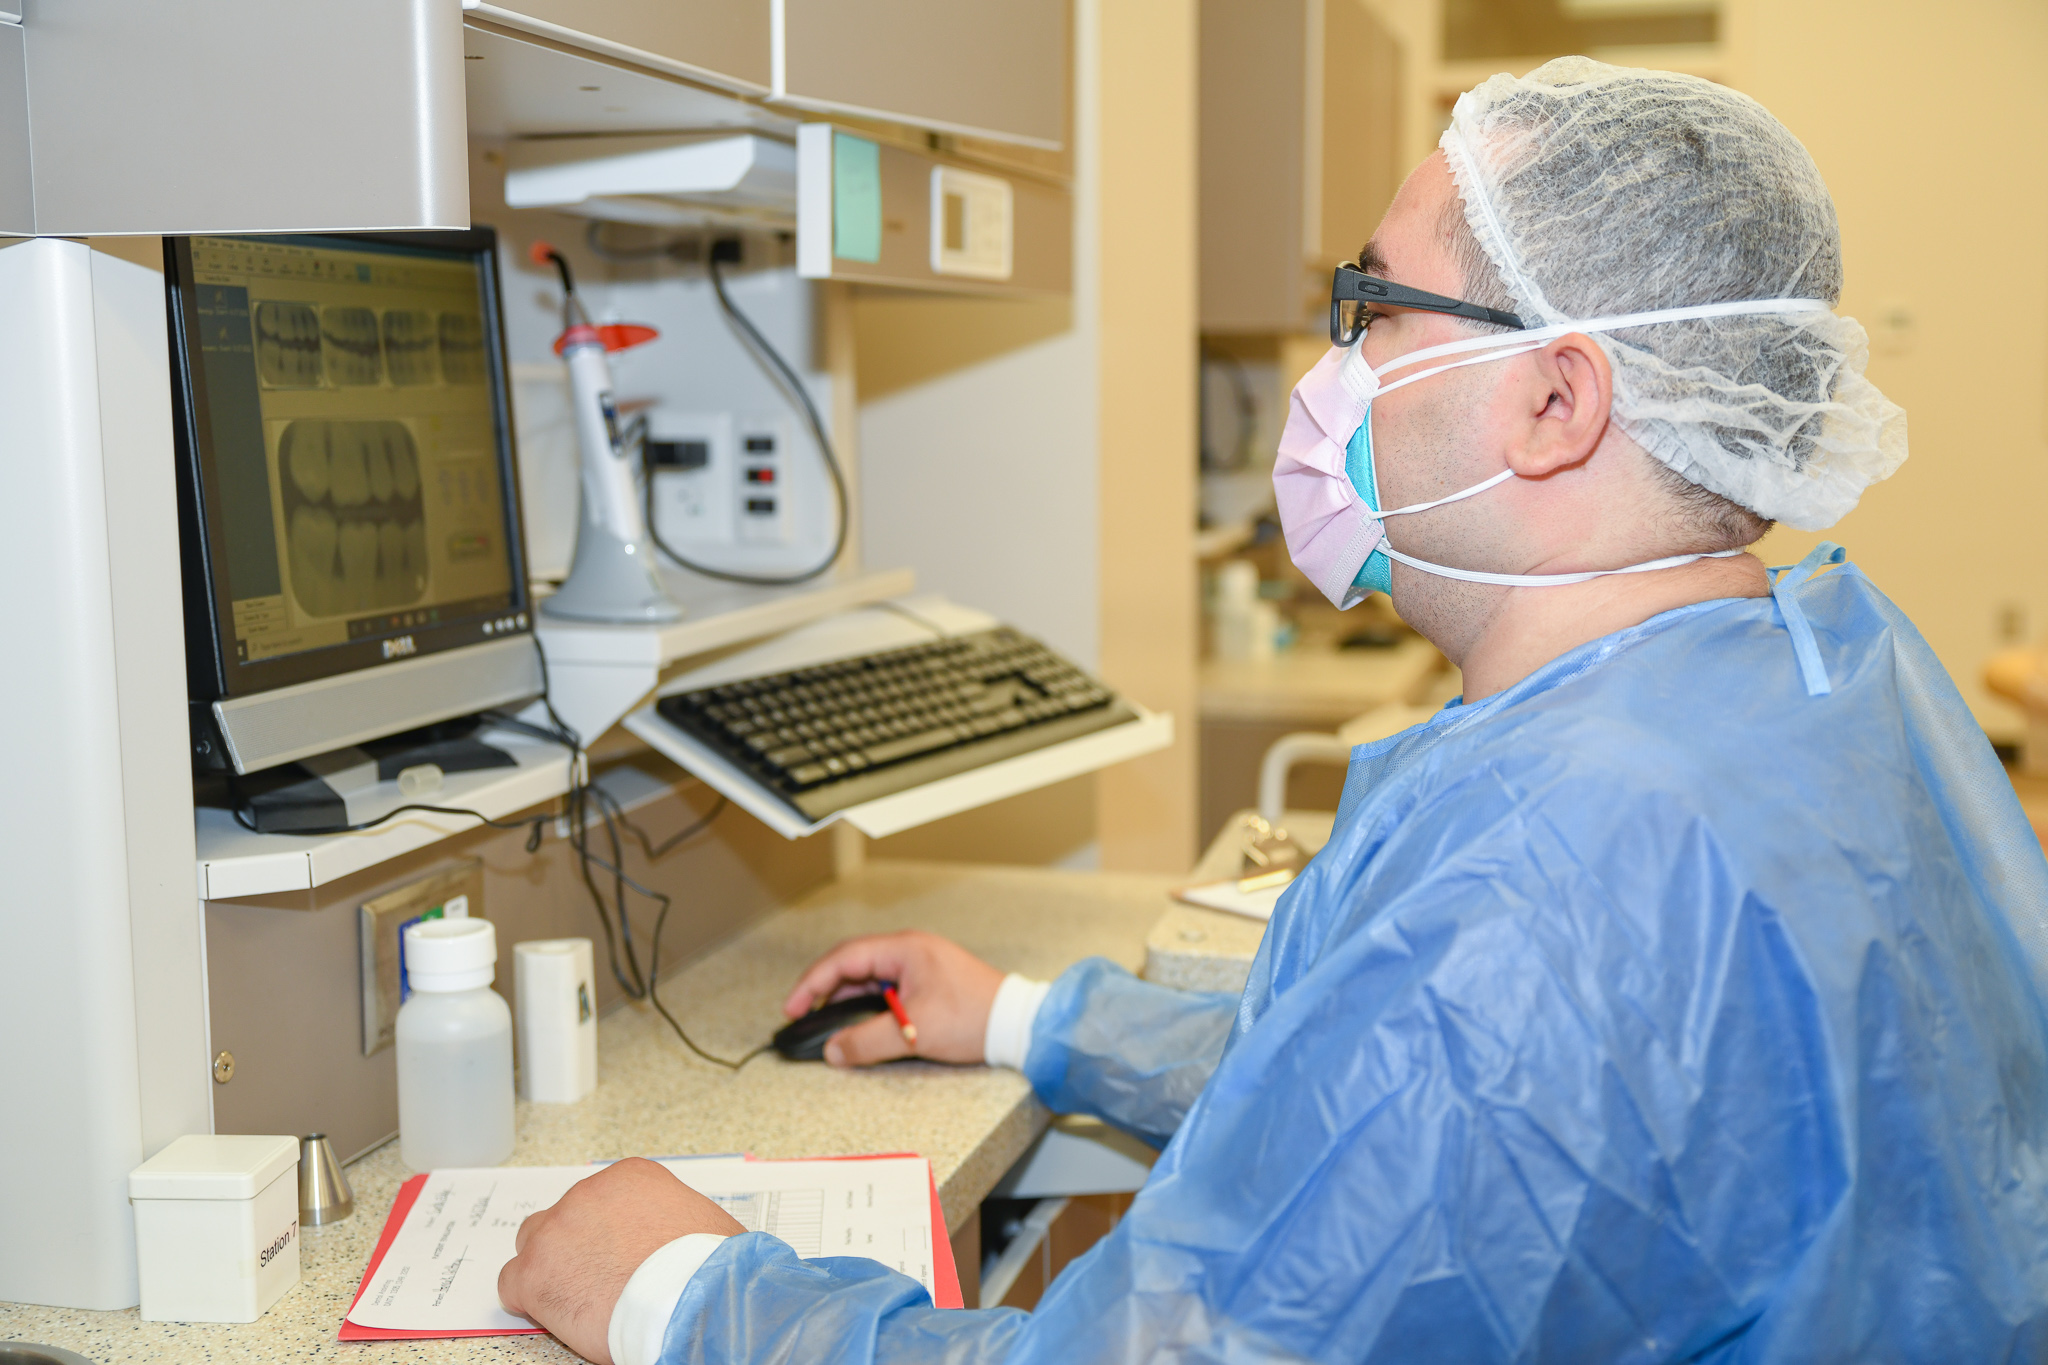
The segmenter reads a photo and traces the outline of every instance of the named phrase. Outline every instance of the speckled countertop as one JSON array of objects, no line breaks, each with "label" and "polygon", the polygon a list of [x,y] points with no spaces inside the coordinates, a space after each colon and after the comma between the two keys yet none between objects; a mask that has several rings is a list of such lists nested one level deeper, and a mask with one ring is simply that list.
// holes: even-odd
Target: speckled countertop
[{"label": "speckled countertop", "polygon": [[1241,993],[1267,926],[1266,922],[1240,915],[1174,902],[1158,918],[1146,938],[1144,976],[1147,980],[1188,991]]},{"label": "speckled countertop", "polygon": [[[908,1062],[857,1074],[761,1056],[733,1076],[692,1057],[651,1010],[631,1005],[604,1019],[600,1030],[601,1084],[574,1106],[518,1105],[518,1144],[509,1164],[563,1165],[628,1155],[671,1155],[750,1151],[766,1158],[912,1150],[930,1159],[950,1228],[958,1229],[1048,1121],[1022,1077],[1011,1071]],[[745,930],[665,984],[662,999],[701,1047],[734,1058],[760,1043],[780,1024],[779,1001],[802,968],[840,938],[912,926],[947,934],[998,966],[1047,979],[1081,957],[1100,954],[1136,971],[1175,878],[880,861]],[[64,1346],[97,1362],[256,1362],[334,1359],[424,1362],[539,1360],[571,1363],[576,1357],[546,1336],[342,1343],[335,1337],[396,1192],[409,1174],[393,1142],[348,1167],[357,1209],[347,1220],[301,1233],[302,1281],[255,1324],[143,1324],[135,1310],[103,1313],[0,1303],[0,1339]]]}]

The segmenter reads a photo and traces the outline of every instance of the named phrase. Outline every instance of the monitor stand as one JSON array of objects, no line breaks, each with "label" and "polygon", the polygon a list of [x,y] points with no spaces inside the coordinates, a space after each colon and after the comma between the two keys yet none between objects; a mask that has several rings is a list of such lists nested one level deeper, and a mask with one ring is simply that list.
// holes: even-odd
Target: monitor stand
[{"label": "monitor stand", "polygon": [[235,778],[209,779],[197,784],[198,804],[228,808],[261,833],[298,833],[340,829],[373,818],[398,795],[434,805],[442,774],[518,766],[512,755],[475,737],[481,721],[466,717]]}]

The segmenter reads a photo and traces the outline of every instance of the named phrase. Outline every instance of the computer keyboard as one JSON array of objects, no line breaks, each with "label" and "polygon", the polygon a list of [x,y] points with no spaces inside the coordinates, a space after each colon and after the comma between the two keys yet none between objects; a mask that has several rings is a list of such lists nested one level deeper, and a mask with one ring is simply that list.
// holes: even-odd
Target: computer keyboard
[{"label": "computer keyboard", "polygon": [[722,754],[801,814],[813,820],[912,787],[1137,719],[1135,712],[1097,681],[1038,642],[1009,628],[997,628],[673,695],[659,700],[656,711],[669,722]]}]

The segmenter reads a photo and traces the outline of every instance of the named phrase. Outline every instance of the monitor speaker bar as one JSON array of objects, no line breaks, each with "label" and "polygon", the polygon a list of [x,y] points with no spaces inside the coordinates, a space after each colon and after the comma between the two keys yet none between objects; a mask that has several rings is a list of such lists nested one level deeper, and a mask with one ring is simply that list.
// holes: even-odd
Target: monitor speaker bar
[{"label": "monitor speaker bar", "polygon": [[243,774],[482,710],[523,703],[543,693],[542,672],[537,646],[529,636],[522,636],[396,662],[367,671],[349,673],[249,696],[213,702],[213,713],[236,772]]}]

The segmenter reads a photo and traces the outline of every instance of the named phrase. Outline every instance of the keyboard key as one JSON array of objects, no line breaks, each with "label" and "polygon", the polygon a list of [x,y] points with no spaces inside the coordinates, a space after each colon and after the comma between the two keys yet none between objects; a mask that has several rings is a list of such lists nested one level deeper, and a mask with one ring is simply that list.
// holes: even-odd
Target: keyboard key
[{"label": "keyboard key", "polygon": [[[1006,756],[1124,721],[1129,713],[1092,678],[1027,636],[1001,628],[736,682],[664,698],[657,705],[663,717],[685,731],[734,755],[765,787],[811,818]],[[973,754],[986,744],[987,757]]]},{"label": "keyboard key", "polygon": [[869,746],[865,750],[871,762],[878,764],[895,762],[915,755],[949,747],[963,737],[952,727],[948,726],[908,735]]}]

